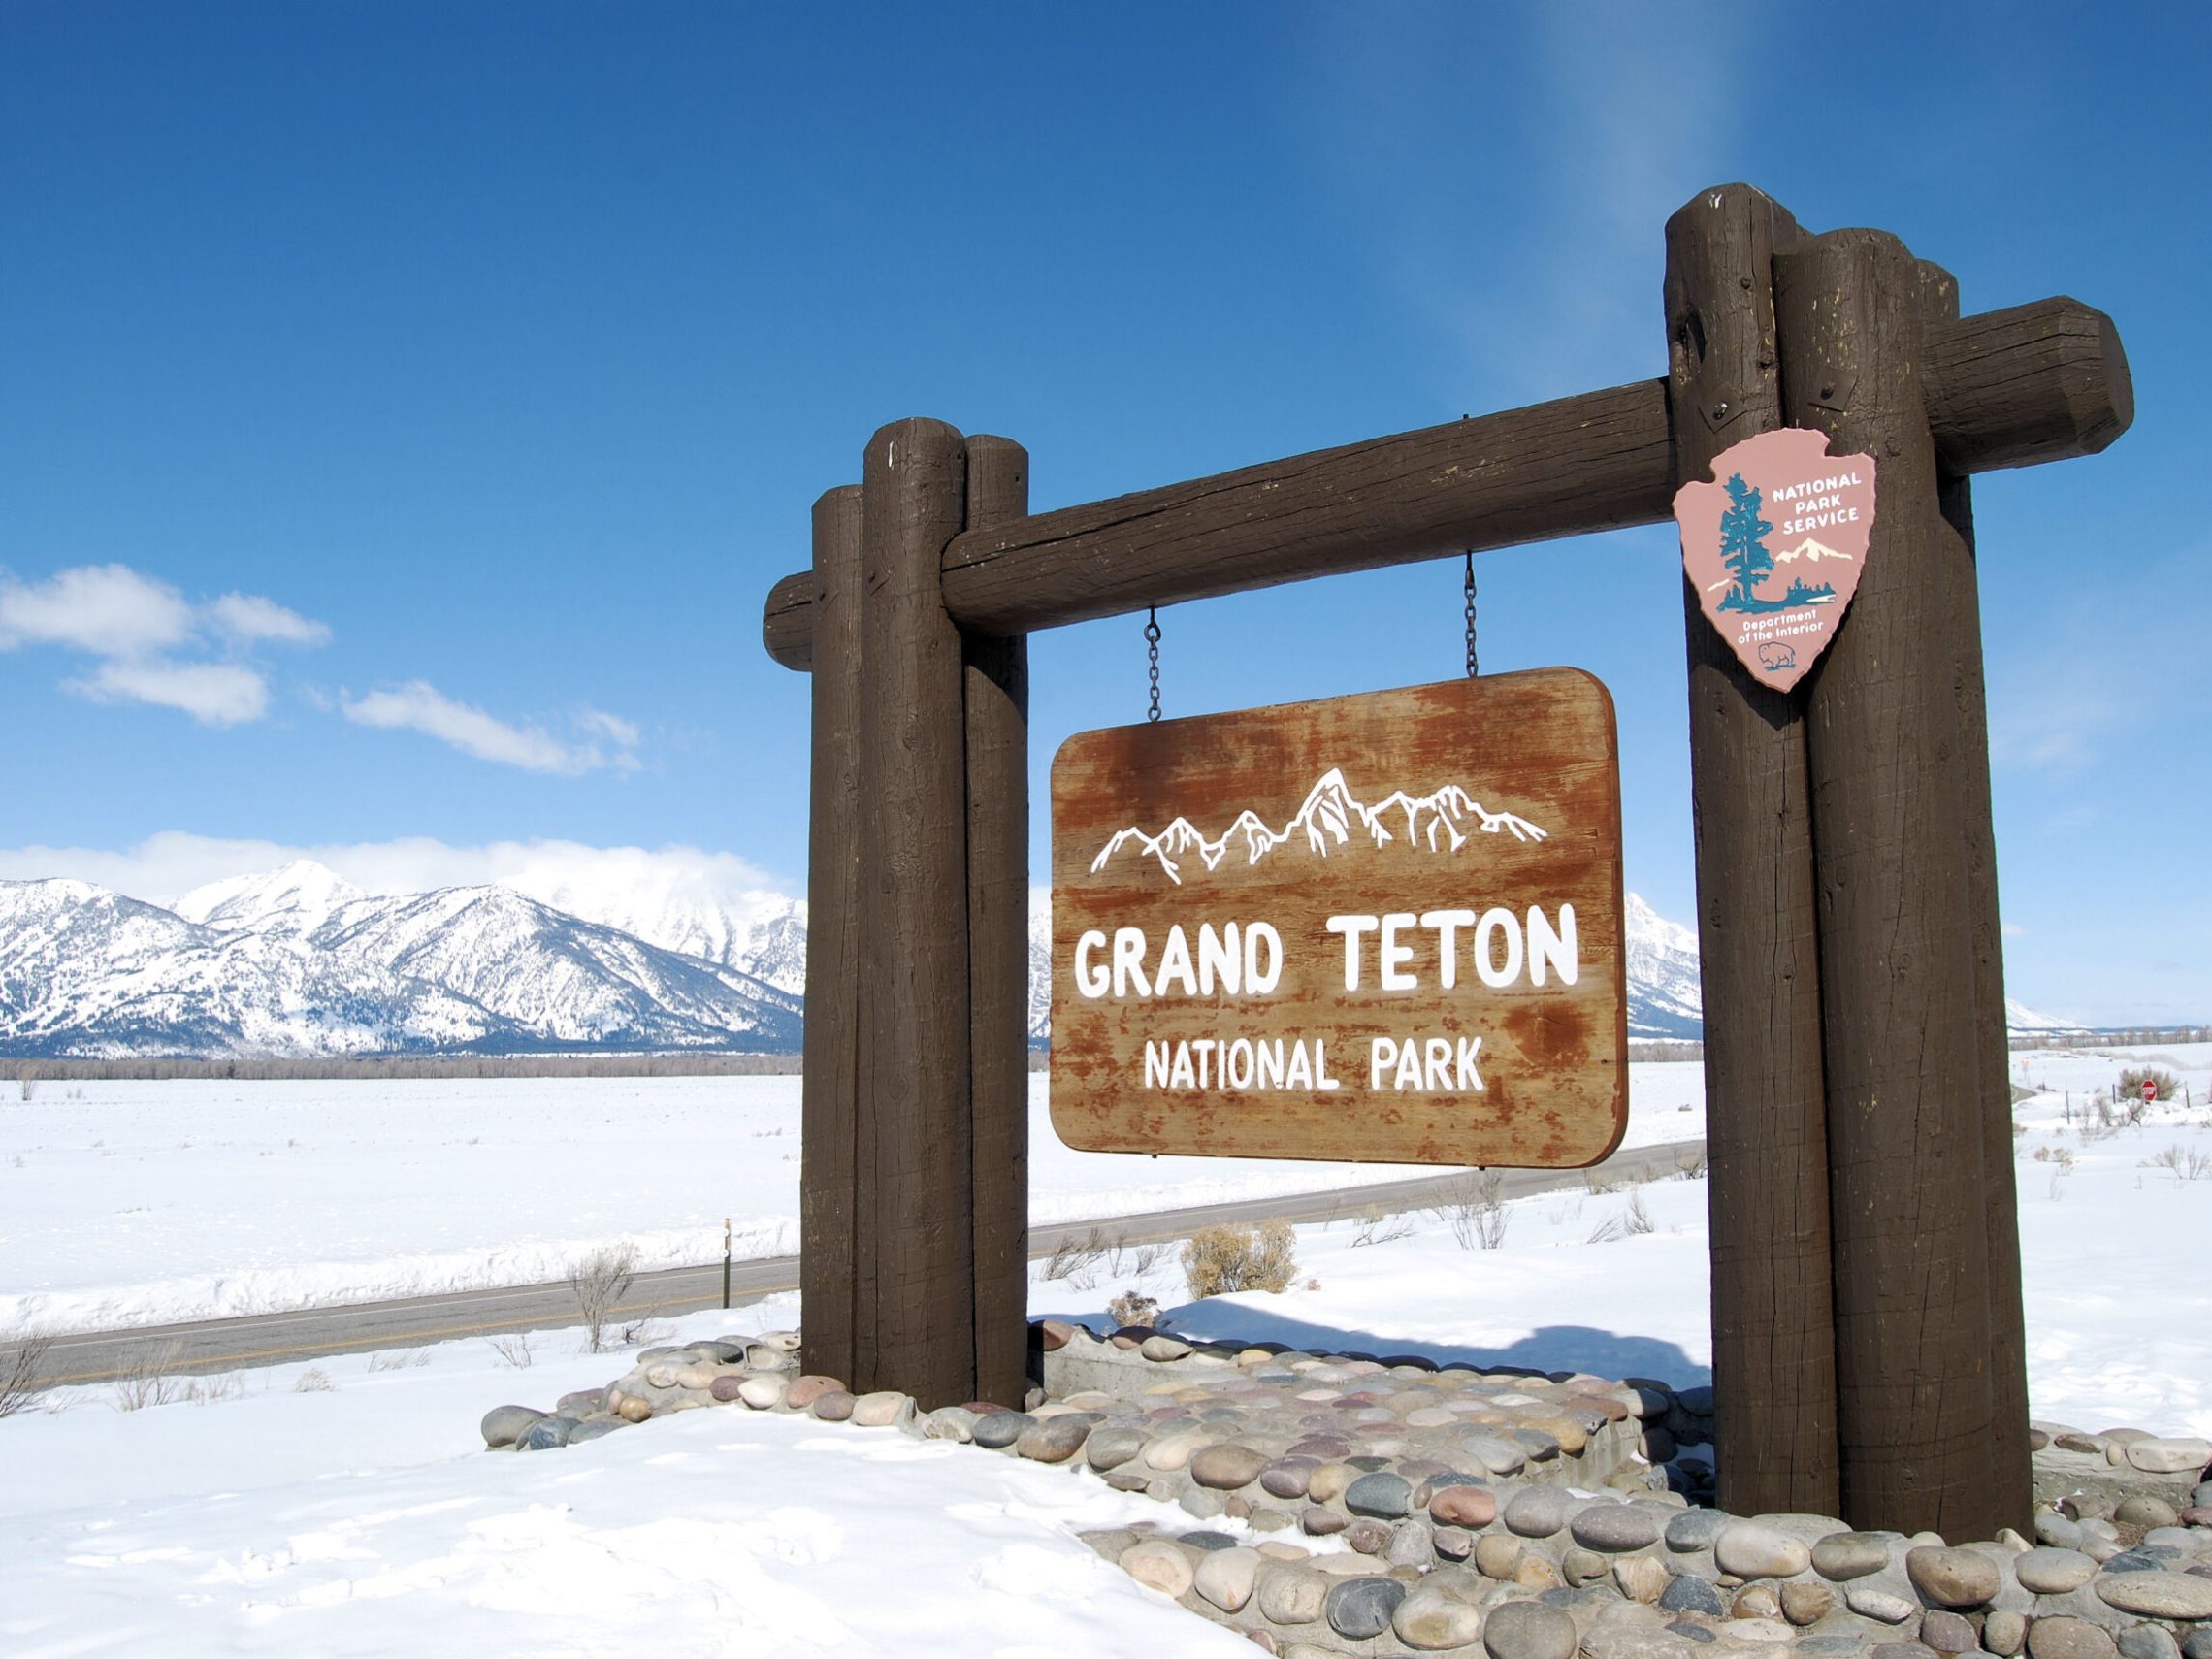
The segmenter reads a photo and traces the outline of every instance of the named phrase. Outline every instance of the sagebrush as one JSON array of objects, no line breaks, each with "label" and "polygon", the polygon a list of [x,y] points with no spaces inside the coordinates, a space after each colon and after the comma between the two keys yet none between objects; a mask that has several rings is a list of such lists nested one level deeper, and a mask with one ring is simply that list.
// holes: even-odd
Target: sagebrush
[{"label": "sagebrush", "polygon": [[2171,1072],[2149,1066],[2125,1068],[2121,1073],[2119,1089],[2121,1095],[2127,1099],[2139,1101],[2144,1084],[2149,1083],[2155,1087],[2157,1101],[2169,1102],[2179,1099],[2181,1091],[2179,1080]]},{"label": "sagebrush", "polygon": [[1288,1287],[1296,1272],[1294,1231],[1286,1220],[1273,1220],[1252,1227],[1223,1222],[1193,1233],[1184,1249],[1183,1263],[1192,1299],[1244,1290],[1283,1291]]}]

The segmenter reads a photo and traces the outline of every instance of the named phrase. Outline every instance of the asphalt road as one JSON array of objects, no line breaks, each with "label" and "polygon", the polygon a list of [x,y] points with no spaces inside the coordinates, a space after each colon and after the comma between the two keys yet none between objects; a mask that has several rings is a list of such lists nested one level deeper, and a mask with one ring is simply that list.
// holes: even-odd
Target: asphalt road
[{"label": "asphalt road", "polygon": [[[401,1350],[454,1338],[574,1326],[579,1322],[575,1292],[563,1281],[196,1322],[63,1336],[52,1339],[42,1382],[47,1385],[97,1382],[134,1376],[208,1374],[356,1351]],[[1133,1245],[1181,1239],[1209,1224],[1280,1219],[1307,1222],[1417,1211],[1448,1200],[1468,1177],[1457,1172],[1302,1194],[1288,1194],[1030,1229],[1031,1256],[1048,1256],[1063,1244]],[[1593,1180],[1635,1182],[1703,1165],[1703,1141],[1687,1140],[1624,1151],[1591,1170],[1499,1170],[1501,1198],[1578,1187]],[[619,1326],[722,1305],[723,1263],[641,1273],[609,1320]],[[730,1305],[738,1307],[798,1286],[798,1259],[786,1256],[734,1261],[730,1267]]]}]

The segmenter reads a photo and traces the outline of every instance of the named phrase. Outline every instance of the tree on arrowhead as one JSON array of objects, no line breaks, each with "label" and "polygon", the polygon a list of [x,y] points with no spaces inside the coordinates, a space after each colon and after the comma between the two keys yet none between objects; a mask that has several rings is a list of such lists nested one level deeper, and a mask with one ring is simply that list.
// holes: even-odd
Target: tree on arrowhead
[{"label": "tree on arrowhead", "polygon": [[1759,516],[1763,502],[1762,491],[1747,484],[1740,473],[1732,473],[1724,485],[1732,502],[1720,520],[1722,561],[1736,577],[1730,592],[1721,602],[1721,608],[1755,609],[1756,587],[1773,569],[1773,561],[1764,542],[1773,526]]}]

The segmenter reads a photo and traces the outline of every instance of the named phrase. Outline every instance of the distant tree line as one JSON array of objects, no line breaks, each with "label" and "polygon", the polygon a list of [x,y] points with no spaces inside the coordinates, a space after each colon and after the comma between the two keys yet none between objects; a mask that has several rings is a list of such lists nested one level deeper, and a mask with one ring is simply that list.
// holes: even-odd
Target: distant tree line
[{"label": "distant tree line", "polygon": [[14,1081],[207,1080],[266,1081],[294,1080],[429,1080],[524,1078],[616,1078],[788,1075],[800,1071],[797,1054],[680,1054],[445,1056],[351,1058],[199,1057],[24,1058],[0,1060],[0,1075]]}]

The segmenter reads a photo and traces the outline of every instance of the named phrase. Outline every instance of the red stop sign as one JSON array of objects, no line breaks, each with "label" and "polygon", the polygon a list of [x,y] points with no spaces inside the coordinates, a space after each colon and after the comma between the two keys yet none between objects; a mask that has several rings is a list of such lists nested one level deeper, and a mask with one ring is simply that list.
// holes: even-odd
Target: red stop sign
[{"label": "red stop sign", "polygon": [[2155,1081],[2147,1079],[2141,1084],[2141,1092],[2143,1100],[2147,1103],[2152,1103],[2156,1101],[2158,1094],[2158,1087]]}]

